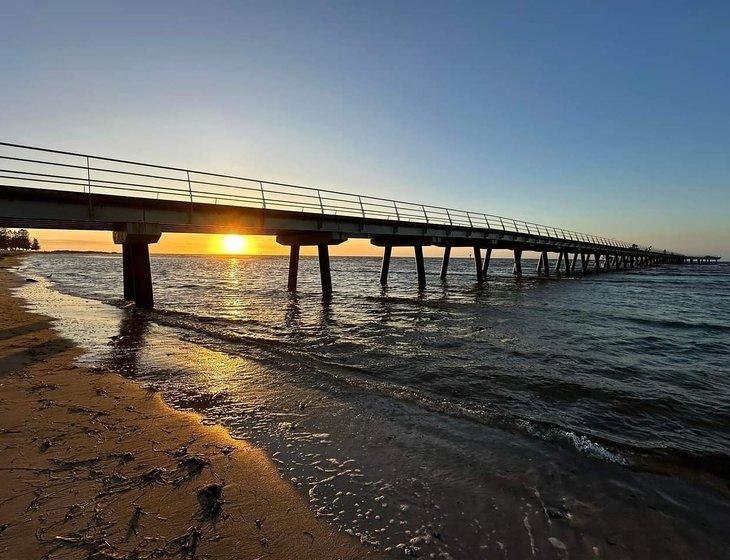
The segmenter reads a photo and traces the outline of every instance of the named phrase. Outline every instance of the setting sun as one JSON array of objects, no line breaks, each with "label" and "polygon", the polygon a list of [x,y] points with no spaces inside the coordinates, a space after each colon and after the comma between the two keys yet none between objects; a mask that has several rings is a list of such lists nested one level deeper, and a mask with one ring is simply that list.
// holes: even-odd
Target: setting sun
[{"label": "setting sun", "polygon": [[245,252],[248,246],[247,239],[241,235],[230,234],[222,237],[221,242],[221,252],[228,254],[240,254]]}]

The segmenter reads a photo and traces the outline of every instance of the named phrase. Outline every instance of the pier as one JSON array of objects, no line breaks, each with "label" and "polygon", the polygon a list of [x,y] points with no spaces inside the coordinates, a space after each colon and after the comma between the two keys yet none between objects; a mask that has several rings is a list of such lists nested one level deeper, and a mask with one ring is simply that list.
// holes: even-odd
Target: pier
[{"label": "pier", "polygon": [[[485,282],[493,250],[509,250],[514,256],[513,274],[518,280],[523,274],[523,252],[538,252],[537,274],[544,277],[558,274],[566,276],[667,265],[718,262],[721,257],[688,255],[618,240],[490,214],[276,182],[9,143],[0,143],[0,226],[13,227],[112,231],[114,242],[122,246],[123,296],[142,308],[151,308],[154,304],[149,248],[166,232],[246,234],[275,236],[278,243],[290,248],[287,289],[296,291],[301,246],[317,246],[322,293],[332,293],[329,247],[353,238],[364,238],[383,250],[380,282],[387,285],[392,247],[412,247],[415,261],[415,285],[422,290],[426,285],[423,247],[434,246],[444,248],[440,277],[447,278],[452,247],[466,247],[473,250],[476,282]],[[549,255],[558,255],[553,268]]]}]

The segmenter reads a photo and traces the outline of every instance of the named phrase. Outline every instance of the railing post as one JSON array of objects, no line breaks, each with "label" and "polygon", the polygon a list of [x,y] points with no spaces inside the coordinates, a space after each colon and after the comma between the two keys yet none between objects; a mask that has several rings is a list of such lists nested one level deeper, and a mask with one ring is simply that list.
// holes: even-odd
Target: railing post
[{"label": "railing post", "polygon": [[87,179],[88,189],[88,204],[89,218],[91,219],[93,215],[92,209],[91,192],[90,164],[90,160],[89,156],[86,156]]},{"label": "railing post", "polygon": [[362,217],[364,218],[366,217],[365,214],[364,206],[362,201],[362,197],[359,195],[358,194],[358,199],[361,211]]},{"label": "railing post", "polygon": [[322,199],[321,194],[321,192],[318,188],[317,191],[320,206],[321,210],[321,214],[324,215],[324,208]]},{"label": "railing post", "polygon": [[450,227],[453,226],[452,220],[449,212],[448,207],[446,210],[447,216],[449,223]]},{"label": "railing post", "polygon": [[400,221],[398,208],[397,205],[396,201],[394,199],[393,204],[396,215],[396,220],[399,221]]},{"label": "railing post", "polygon": [[192,220],[193,204],[193,194],[191,185],[190,172],[186,170],[187,181],[189,189],[189,193],[190,207],[189,206],[190,221]]},{"label": "railing post", "polygon": [[466,212],[467,218],[469,223],[469,227],[472,228],[473,228],[473,225],[471,217],[469,212],[467,210]]},{"label": "railing post", "polygon": [[266,205],[265,192],[264,190],[262,181],[259,181],[261,195],[262,205],[262,209],[266,210]]},{"label": "railing post", "polygon": [[421,205],[422,209],[425,219],[427,226],[429,223],[429,221],[427,213],[424,205]]}]

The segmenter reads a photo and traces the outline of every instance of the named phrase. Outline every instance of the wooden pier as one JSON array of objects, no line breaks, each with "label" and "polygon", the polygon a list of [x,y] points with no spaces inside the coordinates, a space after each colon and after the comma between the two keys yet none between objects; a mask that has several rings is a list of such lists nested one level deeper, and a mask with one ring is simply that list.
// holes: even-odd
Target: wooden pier
[{"label": "wooden pier", "polygon": [[[226,233],[275,236],[278,243],[290,247],[288,290],[296,290],[301,246],[317,246],[322,290],[325,295],[332,292],[329,247],[353,238],[364,238],[383,249],[380,283],[387,284],[393,246],[414,248],[416,286],[422,290],[426,285],[423,247],[436,246],[444,248],[440,277],[446,279],[452,247],[468,247],[473,251],[477,284],[485,282],[493,250],[508,250],[514,255],[513,276],[523,277],[523,251],[539,253],[537,274],[548,278],[552,273],[567,276],[674,264],[719,262],[720,256],[692,256],[545,225],[483,213],[274,182],[0,142],[0,226],[113,231],[113,240],[122,246],[123,294],[141,308],[151,308],[154,304],[149,249],[165,232]],[[557,254],[556,266],[551,270],[550,254]]]}]

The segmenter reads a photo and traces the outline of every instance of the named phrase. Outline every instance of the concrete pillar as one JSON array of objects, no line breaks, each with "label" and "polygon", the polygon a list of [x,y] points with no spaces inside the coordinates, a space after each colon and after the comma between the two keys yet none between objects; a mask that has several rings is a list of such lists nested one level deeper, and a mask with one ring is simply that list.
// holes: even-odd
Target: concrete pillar
[{"label": "concrete pillar", "polygon": [[293,292],[297,290],[298,269],[300,250],[300,245],[290,245],[290,253],[288,277],[288,291]]},{"label": "concrete pillar", "polygon": [[491,258],[492,248],[487,248],[484,256],[483,269],[483,275],[485,278],[487,274],[490,261]]},{"label": "concrete pillar", "polygon": [[569,256],[569,252],[565,251],[563,256],[565,269],[565,274],[568,278],[571,274],[571,266]]},{"label": "concrete pillar", "polygon": [[[586,274],[588,269],[588,264],[586,259],[586,255],[585,253],[581,251],[580,253],[581,263],[581,269],[583,274]],[[588,257],[590,257],[590,254],[588,254]]]},{"label": "concrete pillar", "polygon": [[392,246],[385,246],[384,248],[381,268],[380,281],[381,285],[387,285],[387,281],[392,250]]},{"label": "concrete pillar", "polygon": [[558,273],[560,272],[562,262],[563,258],[563,252],[561,249],[558,254],[559,254],[557,262],[555,268],[555,272]]},{"label": "concrete pillar", "polygon": [[152,282],[151,275],[149,253],[149,245],[146,243],[130,243],[132,262],[134,293],[135,303],[137,307],[145,309],[150,309],[154,306]]},{"label": "concrete pillar", "polygon": [[521,259],[522,249],[514,249],[514,259],[513,274],[518,278],[522,278],[522,274]]},{"label": "concrete pillar", "polygon": [[575,252],[573,256],[571,266],[571,273],[574,273],[575,271],[576,262],[578,257],[578,252]]},{"label": "concrete pillar", "polygon": [[551,276],[550,275],[550,265],[547,251],[542,251],[543,269],[544,275],[547,277]]},{"label": "concrete pillar", "polygon": [[123,275],[123,288],[125,300],[133,298],[137,307],[147,309],[151,309],[154,305],[149,253],[149,244],[157,242],[161,236],[161,225],[143,222],[119,223],[119,229],[113,231],[113,243],[122,245]]},{"label": "concrete pillar", "polygon": [[473,248],[476,273],[477,281],[479,284],[483,283],[483,273],[482,264],[481,251],[480,247],[476,246]]},{"label": "concrete pillar", "polygon": [[122,244],[123,272],[123,284],[124,300],[134,300],[134,283],[133,272],[132,249],[130,244]]},{"label": "concrete pillar", "polygon": [[426,287],[425,271],[425,267],[423,254],[423,250],[421,245],[415,245],[414,250],[417,272],[418,288],[422,289]]},{"label": "concrete pillar", "polygon": [[441,269],[440,277],[442,280],[446,280],[448,268],[450,258],[451,248],[450,246],[445,246],[444,251]]},{"label": "concrete pillar", "polygon": [[332,293],[332,287],[330,265],[328,246],[327,244],[317,244],[318,250],[319,262],[322,291],[324,295],[328,295]]},{"label": "concrete pillar", "polygon": [[595,253],[594,255],[595,267],[595,271],[598,272],[601,270],[600,257],[600,253]]}]

